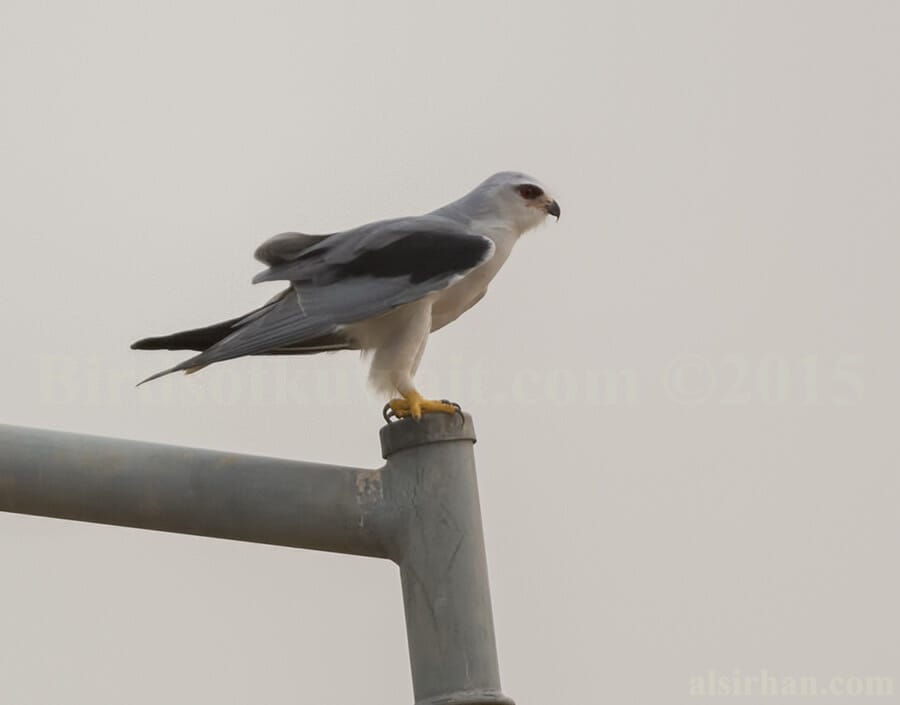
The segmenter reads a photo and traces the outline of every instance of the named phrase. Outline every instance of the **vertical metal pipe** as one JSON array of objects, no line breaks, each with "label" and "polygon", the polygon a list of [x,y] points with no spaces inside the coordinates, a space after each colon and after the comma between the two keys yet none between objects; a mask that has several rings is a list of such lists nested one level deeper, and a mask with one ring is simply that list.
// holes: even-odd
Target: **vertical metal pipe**
[{"label": "vertical metal pipe", "polygon": [[381,431],[382,449],[388,465],[382,471],[383,492],[394,533],[388,543],[389,555],[400,565],[410,657],[416,705],[513,705],[501,691],[473,449],[475,434],[470,416],[426,415],[421,422],[406,420],[385,426]]}]

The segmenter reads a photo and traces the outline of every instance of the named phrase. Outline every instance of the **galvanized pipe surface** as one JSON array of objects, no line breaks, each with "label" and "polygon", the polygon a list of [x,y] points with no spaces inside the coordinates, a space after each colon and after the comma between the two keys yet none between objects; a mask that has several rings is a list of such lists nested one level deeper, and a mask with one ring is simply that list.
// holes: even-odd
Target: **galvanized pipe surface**
[{"label": "galvanized pipe surface", "polygon": [[0,425],[0,511],[35,515],[361,555],[386,557],[381,533],[376,526],[379,508],[371,488],[378,480],[378,471],[341,467],[19,427]]},{"label": "galvanized pipe surface", "polygon": [[473,452],[475,437],[471,417],[431,414],[416,422],[409,419],[390,424],[380,431],[386,466],[373,470],[325,465],[0,425],[0,511],[4,511],[353,554],[389,558],[400,566],[416,705],[513,705],[501,692]]},{"label": "galvanized pipe surface", "polygon": [[381,428],[382,449],[388,464],[382,474],[384,498],[391,515],[390,555],[400,566],[410,658],[416,705],[513,705],[501,690],[473,448],[476,439],[471,417],[436,415],[429,416],[425,425],[406,420]]}]

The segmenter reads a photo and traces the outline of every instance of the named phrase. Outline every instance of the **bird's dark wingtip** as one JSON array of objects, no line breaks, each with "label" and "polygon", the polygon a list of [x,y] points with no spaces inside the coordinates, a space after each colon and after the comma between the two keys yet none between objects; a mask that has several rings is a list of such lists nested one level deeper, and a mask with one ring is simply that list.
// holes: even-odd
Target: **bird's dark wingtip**
[{"label": "bird's dark wingtip", "polygon": [[134,342],[130,345],[130,349],[135,350],[152,350],[161,348],[160,341],[164,340],[165,337],[148,337],[146,338],[140,339]]}]

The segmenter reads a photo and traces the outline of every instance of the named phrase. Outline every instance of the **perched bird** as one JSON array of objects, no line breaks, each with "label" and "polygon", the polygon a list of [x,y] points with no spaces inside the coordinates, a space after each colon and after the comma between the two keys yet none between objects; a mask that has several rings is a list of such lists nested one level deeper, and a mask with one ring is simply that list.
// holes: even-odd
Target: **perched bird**
[{"label": "perched bird", "polygon": [[465,196],[428,214],[381,221],[324,236],[290,232],[271,237],[256,250],[255,257],[268,266],[252,282],[287,281],[291,285],[260,308],[242,316],[202,328],[136,341],[131,349],[197,350],[201,353],[146,379],[143,383],[176,371],[191,373],[213,363],[248,355],[275,354],[305,354],[350,349],[371,353],[370,381],[380,393],[401,395],[387,403],[394,416],[419,418],[426,412],[456,413],[458,407],[448,402],[425,399],[414,386],[414,376],[424,352],[428,335],[453,321],[480,300],[520,236],[552,215],[559,219],[560,207],[537,180],[522,173],[502,172],[488,178]]}]

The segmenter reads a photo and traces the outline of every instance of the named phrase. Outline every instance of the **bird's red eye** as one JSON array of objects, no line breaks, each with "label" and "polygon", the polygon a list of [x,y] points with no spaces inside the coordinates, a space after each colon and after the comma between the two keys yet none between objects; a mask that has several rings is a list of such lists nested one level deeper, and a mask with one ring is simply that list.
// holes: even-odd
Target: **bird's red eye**
[{"label": "bird's red eye", "polygon": [[518,191],[522,197],[528,200],[533,200],[543,195],[543,191],[540,187],[530,184],[524,184],[517,187]]}]

